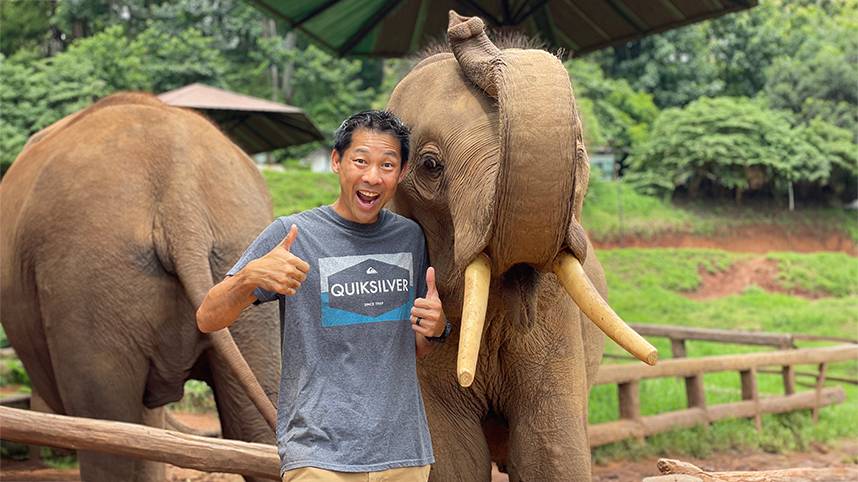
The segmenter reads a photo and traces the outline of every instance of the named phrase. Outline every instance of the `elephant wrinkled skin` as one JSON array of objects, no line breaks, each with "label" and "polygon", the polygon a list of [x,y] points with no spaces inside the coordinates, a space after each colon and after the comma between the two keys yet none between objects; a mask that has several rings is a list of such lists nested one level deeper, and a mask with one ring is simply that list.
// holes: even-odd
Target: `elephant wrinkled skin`
[{"label": "elephant wrinkled skin", "polygon": [[[209,337],[198,331],[194,314],[209,288],[220,280],[254,238],[272,221],[272,207],[266,184],[250,159],[205,118],[191,111],[168,106],[146,94],[115,94],[34,134],[0,183],[0,315],[5,331],[29,374],[34,389],[55,413],[163,426],[163,404],[182,399],[184,382],[191,378],[206,380],[214,389],[224,437],[273,444],[274,434],[213,348]],[[275,402],[279,377],[279,330],[276,306],[258,306],[247,310],[231,332],[268,397]],[[164,480],[163,464],[83,451],[78,453],[83,481]]]},{"label": "elephant wrinkled skin", "polygon": [[[587,400],[604,348],[604,336],[571,299],[552,271],[552,262],[561,250],[570,250],[603,297],[607,294],[604,273],[578,220],[589,177],[589,165],[569,78],[559,59],[543,51],[513,48],[500,50],[489,41],[478,18],[464,19],[452,12],[448,37],[453,53],[440,53],[424,59],[396,88],[387,107],[412,128],[412,152],[406,173],[390,208],[417,221],[424,228],[431,262],[438,272],[438,288],[454,330],[449,340],[417,363],[436,460],[430,475],[431,481],[490,480],[491,459],[508,472],[512,481],[549,481],[590,480],[590,454],[587,436]],[[488,305],[474,380],[469,388],[460,387],[456,377],[457,350],[464,293],[463,277],[467,266],[483,252],[491,265]]]}]

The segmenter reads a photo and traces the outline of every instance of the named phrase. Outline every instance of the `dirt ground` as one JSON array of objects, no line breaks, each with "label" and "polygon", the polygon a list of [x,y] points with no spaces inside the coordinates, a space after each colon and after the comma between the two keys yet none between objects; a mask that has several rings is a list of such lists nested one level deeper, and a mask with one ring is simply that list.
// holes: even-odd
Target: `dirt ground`
[{"label": "dirt ground", "polygon": [[[708,248],[728,251],[763,254],[772,251],[791,251],[801,253],[807,253],[823,251],[837,251],[844,252],[852,256],[858,256],[858,247],[847,233],[835,232],[822,233],[810,230],[790,233],[786,226],[768,224],[755,226],[745,226],[734,228],[729,236],[704,238],[688,234],[672,234],[650,238],[626,238],[624,244],[625,248],[670,248]],[[601,242],[592,242],[596,250],[620,248],[619,240],[608,240]]]},{"label": "dirt ground", "polygon": [[[841,251],[858,257],[858,248],[846,235],[832,234],[820,236],[815,233],[789,233],[776,225],[741,228],[728,238],[705,239],[687,235],[674,235],[651,239],[626,239],[625,247],[652,247],[715,248],[730,251],[764,254],[769,251],[793,251],[798,252]],[[845,439],[831,446],[814,445],[810,451],[779,454],[756,452],[715,454],[707,460],[682,459],[708,471],[769,470],[799,467],[847,467],[856,471],[854,480],[858,481],[858,441]],[[708,300],[739,293],[752,284],[772,292],[785,292],[773,282],[777,273],[777,265],[761,256],[735,265],[725,272],[714,275],[701,271],[702,283],[698,290],[686,295],[695,300]],[[60,470],[47,468],[39,460],[17,461],[2,459],[0,463],[0,481],[80,481],[79,471],[75,469]],[[656,465],[657,457],[631,462],[617,462],[593,466],[593,482],[639,482],[646,477],[659,475]],[[167,465],[168,482],[241,482],[243,478],[234,474],[207,473]],[[177,417],[189,426],[204,429],[219,428],[216,414],[176,413]],[[614,249],[619,247],[619,242],[595,243],[596,249]],[[813,299],[821,297],[822,293],[794,292],[790,295]],[[494,470],[492,482],[507,482],[508,477]]]}]

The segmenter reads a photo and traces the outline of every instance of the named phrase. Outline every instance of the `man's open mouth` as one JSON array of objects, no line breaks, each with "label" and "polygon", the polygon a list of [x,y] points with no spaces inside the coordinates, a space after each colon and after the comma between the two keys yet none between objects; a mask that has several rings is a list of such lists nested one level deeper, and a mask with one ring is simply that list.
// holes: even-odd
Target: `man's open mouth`
[{"label": "man's open mouth", "polygon": [[379,193],[369,191],[361,190],[357,190],[357,197],[361,205],[368,208],[373,206],[379,198]]}]

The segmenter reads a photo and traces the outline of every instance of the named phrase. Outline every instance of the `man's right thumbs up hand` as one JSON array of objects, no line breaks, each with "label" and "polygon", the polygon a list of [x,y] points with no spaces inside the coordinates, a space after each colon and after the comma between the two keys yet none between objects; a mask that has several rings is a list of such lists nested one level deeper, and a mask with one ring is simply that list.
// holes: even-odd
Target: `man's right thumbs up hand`
[{"label": "man's right thumbs up hand", "polygon": [[257,281],[259,286],[269,291],[291,296],[295,294],[297,290],[306,278],[306,274],[310,269],[308,264],[290,252],[291,246],[297,235],[297,228],[293,224],[288,234],[277,246],[264,256],[248,264],[245,269],[250,268],[253,273],[253,278]]}]

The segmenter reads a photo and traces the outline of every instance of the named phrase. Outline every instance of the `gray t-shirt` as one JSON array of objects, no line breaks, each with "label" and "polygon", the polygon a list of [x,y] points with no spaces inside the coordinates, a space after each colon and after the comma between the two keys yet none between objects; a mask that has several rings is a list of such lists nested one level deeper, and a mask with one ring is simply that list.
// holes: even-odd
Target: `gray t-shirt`
[{"label": "gray t-shirt", "polygon": [[282,472],[306,466],[344,472],[370,472],[435,463],[416,370],[415,337],[409,317],[415,298],[426,295],[425,275],[428,263],[423,233],[417,223],[383,209],[376,223],[362,224],[343,219],[330,205],[293,215],[279,218],[255,240],[228,274],[233,275],[251,261],[268,253],[284,239],[294,223],[299,231],[289,251],[309,264],[310,270],[296,295],[286,296],[257,288],[254,292],[260,301],[280,300],[282,368],[279,395],[277,437]]}]

